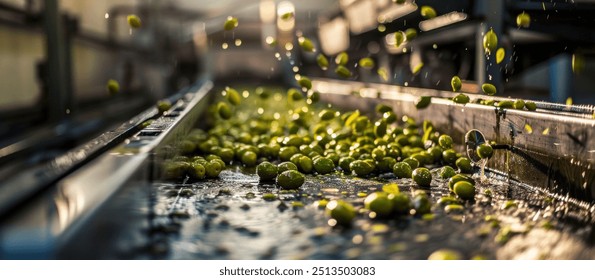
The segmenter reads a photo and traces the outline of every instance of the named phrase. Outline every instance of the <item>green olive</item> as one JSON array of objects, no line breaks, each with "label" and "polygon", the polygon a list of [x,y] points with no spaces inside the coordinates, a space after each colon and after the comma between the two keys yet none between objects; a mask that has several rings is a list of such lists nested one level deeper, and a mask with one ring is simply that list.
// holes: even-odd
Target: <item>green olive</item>
[{"label": "green olive", "polygon": [[453,190],[456,183],[462,181],[466,181],[472,184],[473,186],[475,183],[475,182],[470,176],[462,174],[457,174],[450,178],[449,181],[448,186],[450,190]]},{"label": "green olive", "polygon": [[438,140],[439,145],[444,149],[451,149],[453,146],[453,139],[448,135],[444,134],[440,136]]},{"label": "green olive", "polygon": [[347,202],[340,200],[334,200],[327,203],[326,208],[326,213],[330,216],[337,221],[337,224],[345,226],[349,226],[356,215],[356,212],[352,205]]},{"label": "green olive", "polygon": [[283,161],[289,161],[291,157],[297,153],[298,153],[298,148],[297,148],[294,146],[286,146],[288,147],[284,147],[280,148],[279,154],[279,158]]},{"label": "green olive", "polygon": [[220,173],[222,169],[222,167],[219,162],[215,161],[211,161],[207,163],[206,162],[205,169],[206,177],[209,178],[216,178]]},{"label": "green olive", "polygon": [[395,113],[393,112],[386,112],[383,114],[383,118],[388,124],[393,123],[397,121],[397,117]]},{"label": "green olive", "polygon": [[522,14],[517,15],[516,19],[516,23],[518,27],[528,28],[530,25],[531,20],[530,15],[524,12],[520,13]]},{"label": "green olive", "polygon": [[483,40],[483,44],[484,48],[486,51],[486,53],[490,53],[496,50],[498,43],[498,39],[496,33],[492,30],[494,29],[491,29],[484,35]]},{"label": "green olive", "polygon": [[525,106],[525,102],[523,100],[519,99],[517,100],[515,100],[513,104],[513,108],[518,110],[522,110]]},{"label": "green olive", "polygon": [[381,113],[392,112],[393,110],[393,108],[385,104],[381,103],[377,105],[376,104],[375,111],[377,112],[383,114]]},{"label": "green olive", "polygon": [[387,129],[387,125],[386,121],[381,119],[382,120],[377,121],[374,126],[374,133],[376,137],[382,137],[387,134],[386,133]]},{"label": "green olive", "polygon": [[294,18],[294,12],[287,12],[283,14],[279,17],[283,20],[289,20],[293,18]]},{"label": "green olive", "polygon": [[349,59],[349,55],[346,52],[342,52],[338,54],[335,59],[335,63],[338,65],[340,65],[344,66],[348,63]]},{"label": "green olive", "polygon": [[461,79],[457,76],[453,76],[451,80],[451,86],[453,91],[456,92],[460,91],[462,84]]},{"label": "green olive", "polygon": [[344,173],[346,173],[350,174],[352,171],[350,168],[350,164],[356,160],[352,157],[341,157],[338,163],[340,168],[342,169]]},{"label": "green olive", "polygon": [[224,24],[224,30],[229,31],[235,29],[238,25],[238,19],[234,17],[230,16],[228,16]]},{"label": "green olive", "polygon": [[405,30],[405,34],[407,41],[410,41],[417,37],[417,30],[413,28],[409,28]]},{"label": "green olive", "polygon": [[393,167],[393,172],[396,176],[398,178],[411,178],[412,174],[412,169],[410,165],[405,162],[397,162]]},{"label": "green olive", "polygon": [[456,198],[451,196],[443,196],[436,202],[441,205],[447,205],[458,204],[462,203]]},{"label": "green olive", "polygon": [[461,260],[462,258],[461,254],[458,252],[453,250],[447,249],[441,249],[432,253],[428,258],[428,260]]},{"label": "green olive", "polygon": [[329,61],[328,60],[324,55],[325,54],[319,53],[316,59],[316,60],[319,67],[323,70],[327,70],[329,65]]},{"label": "green olive", "polygon": [[334,119],[336,115],[336,111],[328,109],[323,109],[319,114],[319,118],[323,121],[328,121]]},{"label": "green olive", "polygon": [[422,6],[421,9],[420,13],[423,17],[427,19],[431,19],[435,17],[437,15],[435,10],[430,6]]},{"label": "green olive", "polygon": [[462,205],[456,204],[450,204],[445,206],[444,210],[447,214],[454,213],[462,213],[464,212],[464,208]]},{"label": "green olive", "polygon": [[513,108],[514,106],[514,102],[511,100],[500,100],[502,101],[498,101],[497,107],[503,109],[509,108]]},{"label": "green olive", "polygon": [[141,21],[139,17],[136,15],[132,14],[127,16],[127,21],[130,27],[135,28],[140,28],[141,26]]},{"label": "green olive", "polygon": [[241,95],[235,90],[235,89],[228,87],[226,89],[226,97],[230,104],[234,105],[236,106],[240,104],[242,99]]},{"label": "green olive", "polygon": [[460,157],[462,158],[458,158],[455,163],[461,173],[469,173],[467,174],[473,173],[473,167],[472,167],[470,159],[469,159],[465,157]]},{"label": "green olive", "polygon": [[224,163],[228,164],[233,160],[234,154],[233,150],[229,148],[221,148],[217,153],[218,155]]},{"label": "green olive", "polygon": [[316,91],[309,91],[308,94],[308,98],[311,102],[312,103],[316,103],[320,101],[320,92]]},{"label": "green olive", "polygon": [[369,69],[373,68],[375,65],[374,60],[373,60],[370,58],[366,57],[359,60],[359,66],[364,68]]},{"label": "green olive", "polygon": [[537,106],[535,102],[527,101],[526,103],[525,101],[525,106],[527,109],[527,110],[531,111],[535,111],[537,108]]},{"label": "green olive", "polygon": [[395,39],[395,46],[398,47],[403,43],[406,37],[405,33],[401,31],[398,31],[394,33]]},{"label": "green olive", "polygon": [[440,169],[440,174],[441,178],[446,179],[450,178],[456,174],[455,170],[451,167],[449,166],[445,166]]},{"label": "green olive", "polygon": [[342,65],[338,65],[336,69],[335,68],[335,73],[339,76],[343,78],[350,78],[352,75],[351,71],[344,66]]},{"label": "green olive", "polygon": [[411,209],[411,202],[409,198],[406,194],[400,193],[396,194],[389,194],[388,197],[392,202],[393,206],[393,212],[399,215],[408,214],[410,209]]},{"label": "green olive", "polygon": [[312,83],[310,79],[306,77],[302,76],[298,81],[298,83],[301,87],[306,89],[309,90],[312,88]]},{"label": "green olive", "polygon": [[397,162],[394,158],[390,157],[384,157],[382,160],[377,163],[377,170],[383,173],[388,172],[392,172],[394,166]]},{"label": "green olive", "polygon": [[393,202],[389,198],[387,193],[381,192],[374,192],[366,197],[364,201],[364,207],[367,209],[376,213],[378,217],[386,217],[390,215],[393,211]]},{"label": "green olive", "polygon": [[294,163],[290,162],[283,162],[279,164],[278,163],[277,169],[278,167],[278,174],[280,174],[285,171],[292,170],[293,170],[297,171],[298,169],[296,165]]},{"label": "green olive", "polygon": [[241,161],[245,166],[250,167],[252,167],[256,165],[257,159],[257,154],[251,151],[247,151],[241,155]]},{"label": "green olive", "polygon": [[314,45],[311,40],[305,37],[300,37],[298,40],[298,42],[302,50],[306,52],[315,52]]},{"label": "green olive", "polygon": [[462,93],[460,93],[453,98],[453,102],[460,104],[466,104],[470,102],[470,97]]},{"label": "green olive", "polygon": [[224,102],[219,102],[217,105],[217,111],[219,115],[222,119],[229,119],[232,117],[232,113],[230,107]]},{"label": "green olive", "polygon": [[161,100],[157,102],[157,107],[159,112],[162,113],[171,109],[172,105],[170,101],[166,100]]},{"label": "green olive", "polygon": [[427,168],[419,167],[421,168],[416,168],[412,173],[412,179],[420,186],[424,187],[428,187],[431,185],[432,177],[431,173]]},{"label": "green olive", "polygon": [[303,185],[305,181],[305,176],[299,172],[294,170],[288,170],[283,172],[277,176],[276,182],[281,188],[288,189],[297,189]]},{"label": "green olive", "polygon": [[198,163],[191,163],[191,168],[189,169],[189,173],[190,177],[196,179],[200,180],[205,178],[206,176],[206,170],[204,166],[202,164]]},{"label": "green olive", "polygon": [[313,169],[313,163],[312,159],[306,156],[300,156],[300,157],[298,161],[299,164],[295,164],[299,167],[297,168],[304,173],[312,173]]},{"label": "green olive", "polygon": [[109,93],[113,95],[118,93],[120,89],[120,85],[119,84],[116,80],[110,79],[107,83],[107,89]]},{"label": "green olive", "polygon": [[374,171],[374,166],[363,160],[355,160],[349,164],[349,169],[353,171],[356,175],[361,177],[365,176],[369,174]]},{"label": "green olive", "polygon": [[498,48],[498,49],[496,53],[496,63],[499,64],[504,60],[505,56],[505,49],[503,48]]},{"label": "green olive", "polygon": [[456,183],[455,182],[453,189],[454,193],[459,197],[462,199],[467,200],[471,200],[474,198],[475,194],[475,188],[473,184],[467,181],[460,181]]},{"label": "green olive", "polygon": [[419,215],[423,215],[431,212],[431,202],[425,194],[418,194],[413,197],[413,199],[412,204],[414,209],[416,210],[416,214]]},{"label": "green olive", "polygon": [[413,158],[407,158],[402,161],[410,166],[412,170],[418,168],[420,166],[420,162],[417,159]]},{"label": "green olive", "polygon": [[483,92],[486,94],[491,96],[497,93],[497,91],[496,87],[492,84],[488,83],[483,83],[481,87]]},{"label": "green olive", "polygon": [[277,166],[269,162],[263,162],[258,165],[258,167],[257,165],[256,172],[259,177],[261,181],[270,181],[276,178],[277,174],[278,174],[278,170]]},{"label": "green olive", "polygon": [[486,143],[482,143],[484,144],[480,144],[476,149],[476,152],[479,157],[483,159],[491,158],[493,154],[493,150],[492,146]]},{"label": "green olive", "polygon": [[432,96],[422,96],[418,98],[415,104],[416,108],[421,110],[427,108],[431,103]]},{"label": "green olive", "polygon": [[335,166],[333,161],[327,158],[322,157],[317,159],[314,162],[314,168],[318,174],[326,174],[330,173],[334,170]]},{"label": "green olive", "polygon": [[269,98],[271,95],[271,94],[270,90],[266,89],[262,87],[257,87],[259,88],[256,88],[255,92],[260,98],[265,100]]}]

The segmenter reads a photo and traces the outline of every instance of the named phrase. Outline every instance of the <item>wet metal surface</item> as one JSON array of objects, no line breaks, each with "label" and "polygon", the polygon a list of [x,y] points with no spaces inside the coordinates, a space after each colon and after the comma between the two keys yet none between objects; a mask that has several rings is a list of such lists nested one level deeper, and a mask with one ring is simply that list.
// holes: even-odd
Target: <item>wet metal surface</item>
[{"label": "wet metal surface", "polygon": [[[518,185],[508,183],[505,178],[491,173],[488,183],[478,183],[476,201],[464,203],[464,211],[446,213],[445,206],[436,203],[439,198],[449,193],[445,180],[435,179],[427,191],[433,202],[433,219],[410,215],[389,219],[372,219],[363,208],[363,193],[369,194],[380,189],[387,182],[398,182],[402,192],[410,194],[417,189],[411,179],[397,179],[391,174],[385,174],[377,178],[364,179],[347,176],[338,173],[321,176],[308,175],[305,185],[297,192],[282,191],[272,185],[260,184],[253,171],[234,166],[222,172],[219,179],[190,184],[167,182],[155,182],[152,188],[154,217],[151,222],[149,251],[139,258],[194,259],[425,259],[436,249],[448,248],[460,251],[465,258],[483,257],[490,259],[595,259],[593,223],[588,212]],[[342,199],[352,202],[360,212],[350,228],[328,226],[328,218],[317,202],[321,199]],[[263,193],[273,193],[278,197],[273,200],[263,200]],[[485,195],[486,190],[491,191],[491,195]]]}]

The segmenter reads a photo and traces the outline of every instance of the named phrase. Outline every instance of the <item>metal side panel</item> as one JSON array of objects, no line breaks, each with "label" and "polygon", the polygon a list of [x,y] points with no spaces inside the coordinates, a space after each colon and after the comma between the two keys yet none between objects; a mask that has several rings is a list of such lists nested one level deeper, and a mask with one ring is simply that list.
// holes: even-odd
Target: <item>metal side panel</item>
[{"label": "metal side panel", "polygon": [[153,152],[163,146],[167,139],[179,133],[185,134],[194,124],[196,114],[202,112],[208,101],[208,94],[213,83],[207,82],[194,92],[189,93],[175,103],[171,110],[135,135],[59,181],[55,185],[9,215],[0,222],[0,259],[53,259],[57,258],[98,259],[126,258],[144,245],[142,229],[146,230],[149,212],[150,183],[152,178],[152,158]]},{"label": "metal side panel", "polygon": [[[398,117],[408,116],[420,120],[429,120],[441,131],[449,134],[460,146],[464,141],[464,134],[471,129],[477,129],[483,132],[488,140],[512,146],[512,150],[496,150],[495,155],[488,163],[488,167],[507,173],[510,178],[572,200],[578,203],[586,202],[585,206],[592,205],[595,200],[595,121],[592,117],[594,108],[587,106],[576,106],[556,107],[548,103],[538,102],[538,112],[518,110],[499,110],[494,107],[476,104],[458,105],[446,98],[456,95],[451,92],[375,84],[366,84],[355,82],[319,79],[313,81],[314,89],[322,93],[322,100],[344,109],[358,109],[363,112],[371,112],[376,104],[381,102],[392,106]],[[431,96],[444,98],[433,98],[430,106],[419,111],[415,106],[415,102],[420,96]],[[487,97],[482,95],[469,94],[472,100]]]}]

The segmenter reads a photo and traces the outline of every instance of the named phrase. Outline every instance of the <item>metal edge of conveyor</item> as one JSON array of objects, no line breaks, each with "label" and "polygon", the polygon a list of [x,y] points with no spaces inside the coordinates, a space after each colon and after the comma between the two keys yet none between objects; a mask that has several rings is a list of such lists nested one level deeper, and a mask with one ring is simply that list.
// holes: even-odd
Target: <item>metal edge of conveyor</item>
[{"label": "metal edge of conveyor", "polygon": [[[65,157],[80,165],[77,169],[57,179],[52,188],[34,197],[19,207],[11,210],[0,222],[0,259],[32,259],[77,258],[117,258],[108,252],[122,251],[130,248],[110,248],[108,244],[113,243],[117,246],[131,247],[134,239],[118,236],[117,232],[125,231],[122,227],[132,227],[141,223],[148,218],[146,213],[133,213],[129,215],[125,212],[114,213],[102,210],[108,200],[128,186],[135,187],[138,195],[149,195],[138,188],[147,185],[152,176],[151,157],[155,149],[160,149],[174,133],[187,133],[194,123],[193,119],[205,109],[198,105],[212,88],[212,81],[201,81],[195,86],[169,98],[173,105],[169,111],[165,112],[148,126],[130,133],[120,132],[124,127],[126,132],[142,124],[146,120],[155,118],[157,113],[156,108],[151,108],[124,124],[115,131],[109,132],[68,153],[73,158]],[[84,147],[92,147],[96,157],[82,159],[86,155]],[[102,140],[108,135],[117,135],[112,137],[109,145]],[[39,177],[27,182],[33,184],[46,177]],[[114,242],[113,238],[124,238],[125,242]],[[60,162],[57,158],[53,163],[60,169]],[[138,201],[149,202],[148,196]],[[99,214],[108,212],[110,216]],[[180,129],[181,125],[187,128]]]},{"label": "metal edge of conveyor", "polygon": [[[429,120],[442,131],[449,133],[460,146],[461,150],[465,133],[471,129],[478,129],[483,132],[488,140],[512,146],[512,150],[496,150],[494,157],[488,163],[488,168],[504,172],[509,179],[525,183],[552,194],[563,200],[594,210],[595,206],[595,123],[593,117],[594,106],[565,106],[563,111],[549,109],[549,103],[537,102],[539,109],[535,112],[508,109],[500,110],[494,107],[476,104],[459,105],[445,98],[454,97],[457,93],[436,90],[357,82],[314,78],[313,89],[322,93],[322,100],[344,109],[357,109],[367,113],[378,103],[382,102],[392,106],[398,117],[408,116],[418,120]],[[432,98],[431,104],[427,109],[418,110],[414,105],[420,96],[430,96],[443,98]],[[475,94],[468,94],[472,100],[487,97]],[[505,98],[493,98],[497,100]]]}]

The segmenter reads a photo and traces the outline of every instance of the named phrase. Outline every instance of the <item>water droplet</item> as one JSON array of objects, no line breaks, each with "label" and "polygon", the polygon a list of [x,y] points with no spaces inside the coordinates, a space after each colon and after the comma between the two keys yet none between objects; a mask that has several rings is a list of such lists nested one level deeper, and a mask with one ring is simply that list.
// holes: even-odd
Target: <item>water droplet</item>
[{"label": "water droplet", "polygon": [[225,49],[223,50],[228,49],[228,47],[229,47],[227,43],[222,43],[222,49]]},{"label": "water droplet", "polygon": [[109,18],[109,13],[106,12],[104,16],[106,20],[107,19]]},{"label": "water droplet", "polygon": [[234,45],[239,47],[240,45],[241,47],[242,41],[241,39],[236,39],[234,43],[236,44]]}]

